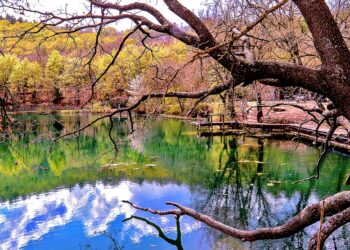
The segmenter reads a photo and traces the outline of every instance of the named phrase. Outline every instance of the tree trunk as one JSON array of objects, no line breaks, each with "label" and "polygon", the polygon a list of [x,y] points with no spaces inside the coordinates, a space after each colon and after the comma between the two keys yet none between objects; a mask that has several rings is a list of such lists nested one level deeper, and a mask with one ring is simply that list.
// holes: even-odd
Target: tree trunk
[{"label": "tree trunk", "polygon": [[232,86],[228,91],[228,108],[231,119],[232,118],[236,117],[235,104],[235,96],[234,89]]},{"label": "tree trunk", "polygon": [[260,123],[262,122],[263,113],[262,106],[262,100],[260,92],[256,82],[253,83],[254,92],[255,90],[256,100],[257,111],[256,118],[257,122]]}]

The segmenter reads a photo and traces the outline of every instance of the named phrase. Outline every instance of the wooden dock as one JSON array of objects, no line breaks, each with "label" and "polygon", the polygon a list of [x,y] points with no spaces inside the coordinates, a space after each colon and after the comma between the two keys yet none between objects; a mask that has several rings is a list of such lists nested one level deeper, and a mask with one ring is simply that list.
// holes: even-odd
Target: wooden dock
[{"label": "wooden dock", "polygon": [[[297,124],[282,124],[278,123],[274,124],[268,123],[246,122],[230,121],[225,121],[225,117],[222,115],[215,115],[220,117],[219,121],[213,121],[212,115],[207,118],[209,119],[193,122],[192,124],[196,126],[198,137],[203,136],[238,134],[247,134],[256,135],[259,137],[276,137],[297,138],[314,143],[314,142],[321,143],[325,143],[328,133],[327,131],[319,130],[316,137],[316,131],[315,129],[303,127]],[[337,133],[329,145],[334,148],[344,150],[350,153],[350,142],[349,137],[345,134]]]}]

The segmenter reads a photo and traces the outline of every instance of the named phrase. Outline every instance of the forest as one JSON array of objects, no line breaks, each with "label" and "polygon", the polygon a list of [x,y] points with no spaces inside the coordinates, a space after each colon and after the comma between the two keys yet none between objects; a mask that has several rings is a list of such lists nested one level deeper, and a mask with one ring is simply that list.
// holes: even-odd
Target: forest
[{"label": "forest", "polygon": [[[25,38],[17,45],[15,38],[10,39],[3,44],[2,51],[8,51],[0,58],[1,72],[1,85],[8,90],[7,96],[3,96],[8,102],[16,106],[15,110],[34,108],[42,109],[47,108],[80,108],[89,97],[91,82],[91,77],[87,63],[87,59],[83,59],[83,55],[91,53],[91,46],[95,40],[96,33],[92,30],[77,33],[70,39],[60,36],[54,36],[55,32],[67,32],[62,28]],[[127,41],[126,48],[122,52],[118,61],[101,80],[95,98],[103,106],[111,107],[112,104],[125,104],[130,96],[126,90],[130,82],[138,77],[149,74],[151,64],[151,55],[147,54],[138,60],[137,59],[142,51],[142,45],[137,39],[137,35]],[[92,66],[96,74],[100,74],[111,61],[124,35],[128,31],[118,32],[113,28],[106,27],[101,32],[101,41],[104,45],[104,50],[107,54],[98,54]],[[162,64],[166,63],[175,65],[189,57],[185,51],[184,45],[170,39],[155,41],[154,46],[157,63]],[[16,37],[19,31],[32,27],[36,23],[22,22],[15,20],[9,21],[8,18],[1,21],[1,38]],[[53,37],[41,45],[42,36]],[[175,54],[171,51],[179,51]]]},{"label": "forest", "polygon": [[[118,31],[113,27],[102,27],[99,36],[101,46],[94,52],[94,45],[96,38],[96,32],[93,28],[81,30],[69,35],[63,35],[69,31],[69,27],[56,27],[52,30],[46,30],[42,32],[34,31],[18,42],[17,38],[23,30],[28,30],[39,23],[26,22],[13,16],[7,16],[0,22],[3,55],[0,59],[2,86],[8,90],[3,92],[10,109],[19,110],[33,109],[37,110],[52,109],[79,109],[89,100],[91,93],[91,84],[97,76],[101,74],[111,62],[125,36],[130,30]],[[161,91],[166,88],[170,91],[184,91],[203,90],[219,84],[227,77],[227,73],[215,62],[203,56],[198,58],[196,52],[188,46],[170,36],[160,36],[149,41],[145,47],[141,31],[136,31],[127,41],[117,60],[101,78],[94,96],[94,108],[98,111],[100,107],[111,108],[125,106],[133,94],[134,84],[140,84],[143,92],[148,93],[156,89]],[[259,59],[280,60],[296,64],[317,67],[319,63],[316,53],[308,44],[312,42],[309,37],[305,24],[297,15],[297,11],[292,8],[284,17],[276,16],[266,21],[266,25],[253,34],[259,38],[254,45],[254,52]],[[266,101],[271,101],[288,99],[305,100],[310,100],[321,98],[301,88],[290,88],[267,87],[257,82],[257,89],[250,86],[244,87],[238,86],[233,90],[218,96],[211,101],[221,104],[227,112],[234,112],[231,107],[240,109],[238,104],[231,104],[235,101],[256,101],[256,92]],[[194,102],[189,101],[169,100],[159,111],[177,115],[185,115]],[[215,13],[208,12],[202,17],[206,25],[214,29],[216,24]],[[221,27],[222,31],[218,31],[220,37],[227,36],[226,27]],[[89,56],[96,53],[94,62],[89,63]],[[202,112],[209,105],[201,105]],[[164,78],[171,78],[171,87],[169,83]],[[139,112],[147,112],[142,107]],[[346,7],[338,11],[345,12]]]}]

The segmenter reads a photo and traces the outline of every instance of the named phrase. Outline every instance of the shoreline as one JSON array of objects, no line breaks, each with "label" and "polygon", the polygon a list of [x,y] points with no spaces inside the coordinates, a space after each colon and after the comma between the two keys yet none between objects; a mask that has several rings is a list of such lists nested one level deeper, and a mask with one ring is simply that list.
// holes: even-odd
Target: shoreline
[{"label": "shoreline", "polygon": [[[163,119],[174,119],[186,121],[197,127],[197,135],[206,137],[211,136],[238,135],[243,135],[251,137],[276,139],[280,138],[285,139],[292,140],[296,138],[311,145],[317,146],[325,142],[326,134],[320,130],[316,139],[316,130],[308,128],[303,128],[295,124],[258,123],[246,122],[232,122],[228,124],[230,128],[224,130],[221,123],[216,123],[211,126],[202,122],[198,122],[197,118],[175,115],[161,114],[156,116],[157,117]],[[14,116],[21,115],[31,114],[35,115],[66,114],[89,114],[93,115],[110,113],[116,109],[87,110],[87,109],[60,109],[62,110],[34,111],[12,111],[7,113]],[[330,141],[330,148],[341,151],[341,152],[350,153],[350,144],[345,142],[347,138],[343,135],[338,135],[334,140]],[[201,126],[208,127],[208,129],[201,131]],[[119,115],[124,118],[129,118],[126,114]],[[136,116],[144,116],[148,114],[133,114]],[[214,130],[212,126],[219,126],[220,128]],[[248,132],[247,128],[252,129]]]},{"label": "shoreline", "polygon": [[[273,139],[281,139],[294,140],[294,139],[302,141],[314,146],[320,145],[326,142],[327,133],[319,130],[316,137],[316,129],[301,127],[296,124],[284,124],[264,123],[242,122],[229,122],[224,125],[221,123],[215,123],[211,125],[207,123],[201,123],[195,122],[191,124],[197,127],[197,136],[206,136],[204,137],[212,136],[235,135],[242,135],[264,139],[268,138]],[[350,153],[350,149],[349,138],[343,134],[335,134],[336,136],[333,140],[329,141],[329,148],[343,152]],[[208,127],[208,130],[201,130],[201,126]],[[219,126],[219,129],[213,129],[214,126]],[[231,127],[226,130],[224,126],[228,126]]]}]

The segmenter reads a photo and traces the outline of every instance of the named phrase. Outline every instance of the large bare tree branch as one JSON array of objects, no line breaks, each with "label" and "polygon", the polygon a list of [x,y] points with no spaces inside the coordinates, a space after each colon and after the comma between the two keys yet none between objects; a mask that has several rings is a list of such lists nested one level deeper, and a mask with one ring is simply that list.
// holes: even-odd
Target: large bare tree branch
[{"label": "large bare tree branch", "polygon": [[347,73],[350,68],[350,52],[344,40],[329,8],[324,0],[294,0],[295,4],[297,5],[306,21],[314,39],[314,43],[322,61],[323,65],[332,69],[338,68],[338,70],[346,68]]},{"label": "large bare tree branch", "polygon": [[90,1],[92,5],[105,9],[112,9],[120,11],[121,13],[123,12],[135,10],[139,10],[144,11],[154,16],[161,25],[171,25],[171,23],[162,15],[160,11],[159,11],[155,8],[149,5],[137,2],[125,5],[121,5],[116,3],[112,3],[103,1],[93,0],[88,0]]},{"label": "large bare tree branch", "polygon": [[202,21],[191,11],[183,5],[176,0],[164,0],[165,4],[169,7],[169,9],[186,22],[195,31],[199,38],[200,46],[201,48],[212,47],[216,45],[217,43],[214,37]]},{"label": "large bare tree branch", "polygon": [[[60,16],[53,13],[46,13],[32,10],[22,6],[9,6],[18,10],[22,10],[39,14],[47,18],[44,24],[57,26],[66,22],[98,19],[107,21],[112,20],[116,21],[124,19],[129,19],[142,26],[146,26],[150,29],[163,33],[168,34],[182,41],[188,45],[198,48],[204,51],[209,48],[208,54],[231,72],[234,77],[237,84],[244,81],[247,85],[255,80],[267,79],[273,79],[273,81],[261,81],[275,86],[298,86],[328,96],[338,106],[340,111],[348,118],[350,117],[350,109],[348,103],[349,98],[345,98],[345,93],[349,93],[350,86],[347,73],[349,68],[349,52],[343,40],[334,20],[330,21],[332,17],[328,7],[322,0],[316,1],[309,1],[299,0],[295,2],[301,10],[305,18],[308,23],[312,34],[314,35],[315,45],[319,52],[324,61],[333,66],[332,71],[333,76],[328,76],[322,71],[316,70],[302,66],[290,65],[280,62],[254,61],[242,59],[228,51],[231,46],[219,47],[213,36],[203,22],[193,13],[176,0],[166,0],[165,2],[171,11],[175,13],[191,26],[196,32],[197,36],[193,35],[182,30],[165,18],[163,14],[155,8],[146,3],[134,3],[125,5],[95,0],[90,0],[91,4],[97,8],[109,9],[121,11],[118,15],[111,14],[102,16],[90,13],[88,15]],[[269,9],[259,18],[254,22],[252,27],[255,27],[255,23],[260,23],[269,14],[281,7],[287,1],[283,1]],[[154,17],[158,22],[158,24],[151,21],[142,15],[133,13],[136,10],[146,12]],[[241,39],[245,47],[247,43],[247,39]],[[238,37],[242,36],[242,33],[236,33]],[[53,25],[52,20],[58,20]],[[316,24],[322,20],[321,25]],[[322,25],[326,22],[328,26]],[[248,50],[244,50],[245,55]],[[315,15],[316,12],[321,15]],[[321,16],[325,16],[324,20]],[[329,45],[325,43],[329,41]]]},{"label": "large bare tree branch", "polygon": [[309,246],[309,250],[316,250],[317,248],[318,239],[320,239],[319,244],[320,242],[320,246],[323,246],[327,238],[336,230],[346,224],[350,222],[350,208],[348,208],[330,217],[323,225],[320,230],[320,232],[315,233],[313,237],[310,239]]},{"label": "large bare tree branch", "polygon": [[[237,73],[237,78],[241,78],[241,81],[249,84],[254,80],[258,80],[264,84],[274,86],[282,86],[280,87],[295,86],[302,87],[309,90],[316,92],[321,93],[325,92],[324,87],[324,82],[318,70],[313,69],[306,67],[288,63],[269,61],[256,60],[254,64],[250,64],[242,60],[236,69],[235,76]],[[273,81],[268,81],[269,77]]]},{"label": "large bare tree branch", "polygon": [[338,216],[332,218],[337,218],[336,227],[332,227],[333,232],[337,228],[347,223],[347,220],[340,220],[344,217],[348,218],[348,212],[350,205],[350,193],[348,190],[327,198],[320,202],[309,206],[303,209],[299,214],[292,218],[282,225],[268,228],[261,228],[253,230],[241,230],[222,223],[210,217],[185,206],[172,202],[167,202],[166,204],[176,207],[176,210],[170,210],[162,211],[145,208],[136,205],[129,201],[123,201],[126,202],[135,208],[155,214],[160,215],[166,215],[173,214],[178,216],[181,215],[187,215],[195,219],[204,223],[210,227],[214,228],[226,234],[244,241],[255,241],[267,239],[276,239],[288,237],[293,235],[306,227],[315,223],[320,220],[321,208],[324,212],[324,216]]}]

